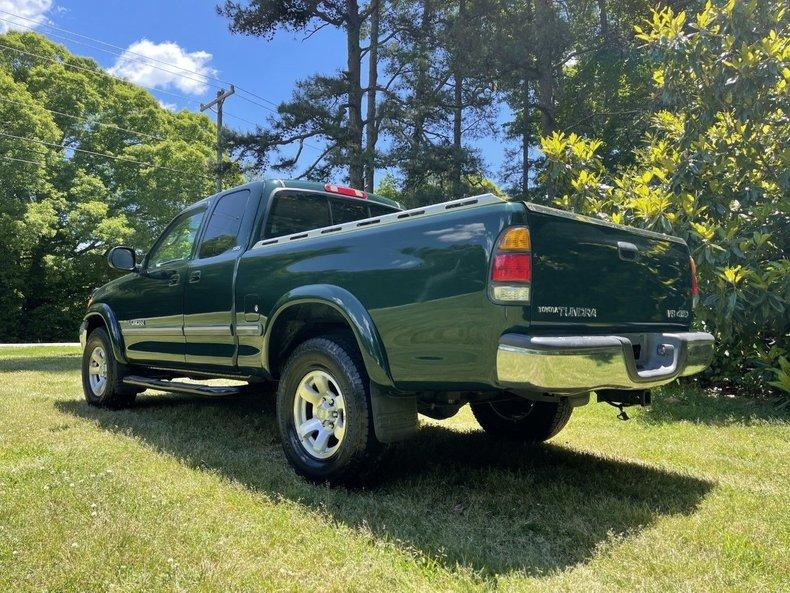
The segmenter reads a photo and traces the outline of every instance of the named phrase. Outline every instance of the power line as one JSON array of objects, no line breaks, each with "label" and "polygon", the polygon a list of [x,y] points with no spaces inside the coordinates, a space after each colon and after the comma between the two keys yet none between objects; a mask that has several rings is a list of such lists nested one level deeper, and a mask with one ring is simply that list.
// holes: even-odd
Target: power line
[{"label": "power line", "polygon": [[[194,173],[174,168],[142,161],[128,157],[119,156],[66,146],[37,139],[9,134],[0,131],[0,136],[57,148],[116,160],[129,162],[147,167],[166,170],[179,173],[186,175],[194,175]],[[214,178],[207,175],[197,175],[200,177],[213,180]],[[2,122],[7,124],[9,122]]]},{"label": "power line", "polygon": [[[160,92],[184,99],[188,102],[199,106],[201,104],[183,95],[142,85],[138,85],[120,77],[113,75],[103,70],[85,67],[59,60],[40,54],[23,50],[4,44],[0,44],[0,49],[6,49],[62,65],[62,66],[88,72],[96,75],[105,76],[133,86],[139,86],[156,92]],[[256,126],[260,124],[258,124],[242,117],[231,113],[226,112],[225,115]],[[305,142],[304,146],[316,150],[321,150],[310,144]],[[134,132],[133,130],[125,130],[127,131]],[[61,114],[68,116],[67,114]]]},{"label": "power line", "polygon": [[[108,77],[133,86],[138,86],[154,92],[166,94],[183,100],[188,104],[194,105],[199,107],[199,102],[184,95],[176,93],[166,90],[131,82],[121,77],[109,73],[101,69],[94,69],[70,63],[40,54],[23,50],[4,44],[0,44],[0,49],[5,49],[58,64],[65,67],[87,72],[97,75]],[[256,126],[259,124],[227,112],[225,115],[232,117]],[[276,113],[276,111],[267,107],[263,106],[264,108]]]},{"label": "power line", "polygon": [[[73,43],[110,54],[119,57],[123,57],[123,54],[87,43],[72,39],[66,36],[50,32],[46,32],[51,36]],[[183,74],[155,66],[151,64],[146,64],[147,66],[185,79],[204,84],[217,88],[221,88],[217,85],[211,84],[208,81],[190,77]],[[12,20],[0,17],[0,21],[24,27],[30,31],[35,30],[33,26],[15,22]],[[129,52],[144,58],[153,60],[160,62],[154,58],[147,58],[143,54],[139,54],[126,50],[128,54]],[[186,70],[198,76],[206,76],[197,72],[193,72]],[[175,68],[183,69],[175,65],[168,64]],[[0,8],[0,12],[7,12],[2,10]]]},{"label": "power line", "polygon": [[[0,48],[4,48],[13,51],[53,62],[68,67],[101,75],[145,88],[151,91],[167,94],[183,100],[190,104],[200,106],[199,102],[180,94],[169,91],[131,82],[121,77],[113,75],[101,69],[91,69],[51,58],[43,55],[18,49],[8,45],[0,44]],[[83,38],[138,56],[142,58],[160,63],[209,79],[225,83],[221,79],[192,71],[164,61],[125,49],[119,46],[91,37],[48,24],[36,23],[46,27],[61,31]],[[243,100],[276,114],[278,111],[241,95],[236,95]],[[226,111],[224,115],[257,127],[258,123]],[[274,102],[243,88],[236,86],[238,90],[264,101],[272,105],[277,106]],[[0,12],[29,21],[36,22],[31,19],[0,9]],[[174,72],[153,66],[149,64],[153,68],[179,76],[184,76]],[[302,142],[305,147],[318,151],[319,148],[306,142]],[[119,54],[93,47],[115,55]],[[192,78],[183,77],[190,80],[202,82]],[[62,36],[58,36],[69,41],[74,41]],[[12,22],[7,20],[0,17],[1,21]]]},{"label": "power line", "polygon": [[[41,59],[61,65],[65,67],[72,68],[77,70],[89,72],[97,75],[101,75],[135,86],[136,83],[132,83],[124,78],[113,75],[103,70],[90,68],[73,64],[47,56],[23,50],[4,44],[0,44],[0,48],[4,48],[12,51]],[[155,92],[159,92],[181,98],[192,104],[199,105],[199,102],[180,94],[164,90],[146,86],[140,84],[139,86]]]},{"label": "power line", "polygon": [[232,114],[228,112],[224,112],[224,115],[247,123],[257,127],[257,126],[261,125],[260,124],[236,115]]},{"label": "power line", "polygon": [[[203,81],[150,65],[154,68],[198,82],[202,82],[215,88],[220,88],[219,86],[210,84],[207,80],[213,80],[225,86],[232,84],[219,78],[198,72],[137,52],[85,35],[46,23],[40,23],[32,19],[0,9],[0,12],[33,23],[37,26],[41,26],[95,42],[122,52],[121,54],[116,52],[100,48],[59,35],[50,32],[50,35],[75,43],[103,51],[112,55],[121,56],[125,54],[131,54],[152,62],[156,62],[205,79]],[[272,106],[277,107],[277,103],[241,87],[233,85],[240,91],[258,99]],[[245,97],[240,98],[260,107],[274,112],[271,108]],[[21,24],[6,19],[0,18],[6,22],[18,25]],[[22,25],[33,31],[33,25]]]},{"label": "power line", "polygon": [[[40,166],[43,164],[38,162],[22,159],[0,155],[0,159],[2,159],[8,161],[12,161],[30,164]],[[35,153],[38,154],[42,154],[40,153]]]},{"label": "power line", "polygon": [[135,130],[96,121],[93,121],[89,118],[74,115],[46,108],[34,103],[32,103],[17,101],[0,96],[0,100],[22,106],[39,108],[54,114],[74,119],[88,122],[100,126],[121,131],[132,133],[136,135],[147,137],[156,140],[162,140],[162,137],[149,134]]}]

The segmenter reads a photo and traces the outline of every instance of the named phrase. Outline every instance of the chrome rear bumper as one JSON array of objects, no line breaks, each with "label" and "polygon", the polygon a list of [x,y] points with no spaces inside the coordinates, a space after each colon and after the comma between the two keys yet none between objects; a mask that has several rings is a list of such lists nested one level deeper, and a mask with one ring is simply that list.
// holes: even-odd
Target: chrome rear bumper
[{"label": "chrome rear bumper", "polygon": [[[504,387],[552,393],[573,394],[599,389],[647,389],[668,383],[678,377],[692,375],[705,369],[713,359],[714,339],[711,334],[703,332],[686,332],[682,333],[655,333],[600,336],[533,336],[518,334],[505,334],[500,338],[497,355],[497,381]],[[640,355],[635,357],[635,345],[639,345]]]}]

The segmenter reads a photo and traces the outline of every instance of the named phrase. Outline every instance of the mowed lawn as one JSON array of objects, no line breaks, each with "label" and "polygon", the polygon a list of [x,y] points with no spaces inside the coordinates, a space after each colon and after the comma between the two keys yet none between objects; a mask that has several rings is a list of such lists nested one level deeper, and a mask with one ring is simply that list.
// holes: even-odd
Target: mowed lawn
[{"label": "mowed lawn", "polygon": [[0,349],[0,591],[344,591],[787,591],[790,584],[790,419],[767,404],[670,390],[657,394],[652,411],[632,409],[630,422],[616,420],[616,409],[600,404],[578,409],[565,430],[549,444],[534,448],[492,442],[479,430],[467,408],[451,421],[424,424],[416,438],[388,452],[381,464],[382,483],[369,491],[307,485],[290,471],[280,450],[271,395],[215,399],[144,393],[134,408],[122,411],[96,410],[83,403],[79,374],[79,351],[74,348]]}]

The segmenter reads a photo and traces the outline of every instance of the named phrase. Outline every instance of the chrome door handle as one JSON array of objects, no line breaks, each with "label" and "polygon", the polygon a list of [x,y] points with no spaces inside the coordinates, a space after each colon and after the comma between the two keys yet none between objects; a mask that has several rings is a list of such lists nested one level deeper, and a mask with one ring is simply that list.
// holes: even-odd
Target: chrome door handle
[{"label": "chrome door handle", "polygon": [[176,272],[170,276],[168,285],[171,286],[177,286],[180,282],[180,274]]},{"label": "chrome door handle", "polygon": [[200,281],[201,277],[201,272],[202,271],[198,270],[190,273],[189,282],[192,283],[196,283]]}]

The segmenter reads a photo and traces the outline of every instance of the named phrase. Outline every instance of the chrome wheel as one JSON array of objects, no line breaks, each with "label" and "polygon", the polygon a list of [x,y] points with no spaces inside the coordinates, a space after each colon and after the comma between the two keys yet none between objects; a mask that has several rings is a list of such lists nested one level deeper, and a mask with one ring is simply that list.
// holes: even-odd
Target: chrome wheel
[{"label": "chrome wheel", "polygon": [[96,346],[93,350],[89,359],[88,374],[89,384],[92,391],[95,396],[100,397],[103,395],[107,384],[107,356],[105,350],[102,346]]},{"label": "chrome wheel", "polygon": [[346,414],[344,398],[335,380],[324,370],[314,370],[304,376],[297,387],[293,410],[294,425],[301,444],[307,454],[317,459],[327,459],[339,450],[346,433]]}]

